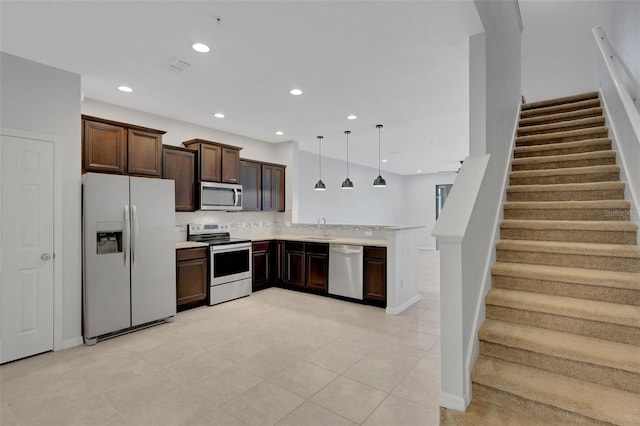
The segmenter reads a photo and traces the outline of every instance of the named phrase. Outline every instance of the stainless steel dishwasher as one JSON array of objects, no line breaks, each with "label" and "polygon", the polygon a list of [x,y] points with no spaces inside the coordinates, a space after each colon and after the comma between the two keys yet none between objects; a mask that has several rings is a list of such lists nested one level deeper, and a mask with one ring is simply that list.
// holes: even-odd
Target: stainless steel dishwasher
[{"label": "stainless steel dishwasher", "polygon": [[329,261],[329,275],[328,290],[329,294],[337,295],[350,298],[361,300],[363,299],[363,246],[336,244],[330,244]]}]

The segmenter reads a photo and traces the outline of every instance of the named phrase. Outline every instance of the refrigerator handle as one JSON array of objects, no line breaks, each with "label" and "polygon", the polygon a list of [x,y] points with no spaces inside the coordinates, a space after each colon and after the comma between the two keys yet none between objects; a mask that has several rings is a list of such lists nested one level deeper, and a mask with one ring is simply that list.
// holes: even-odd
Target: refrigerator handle
[{"label": "refrigerator handle", "polygon": [[130,227],[129,210],[129,206],[125,204],[124,209],[124,235],[123,242],[124,264],[126,268],[128,256],[128,252],[130,237]]},{"label": "refrigerator handle", "polygon": [[136,256],[137,250],[137,241],[139,232],[137,214],[137,208],[134,204],[132,207],[132,217],[133,233],[131,241],[132,241],[132,246],[131,250],[132,254],[132,267],[135,263]]}]

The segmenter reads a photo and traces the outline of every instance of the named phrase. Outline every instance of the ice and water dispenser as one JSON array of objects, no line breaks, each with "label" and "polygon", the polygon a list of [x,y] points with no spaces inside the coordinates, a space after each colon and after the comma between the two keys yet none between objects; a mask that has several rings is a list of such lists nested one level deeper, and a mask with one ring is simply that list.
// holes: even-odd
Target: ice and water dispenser
[{"label": "ice and water dispenser", "polygon": [[123,236],[123,222],[97,222],[96,240],[97,254],[100,255],[104,254],[121,253],[123,252],[122,238]]}]

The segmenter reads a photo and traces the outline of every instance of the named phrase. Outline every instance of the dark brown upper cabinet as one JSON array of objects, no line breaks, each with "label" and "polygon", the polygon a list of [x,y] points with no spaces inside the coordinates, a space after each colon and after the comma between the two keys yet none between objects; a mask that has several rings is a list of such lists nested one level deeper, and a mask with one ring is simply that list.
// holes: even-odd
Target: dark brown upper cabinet
[{"label": "dark brown upper cabinet", "polygon": [[239,183],[243,185],[243,211],[285,211],[285,170],[286,166],[278,164],[268,163],[246,159],[240,159],[240,178]]},{"label": "dark brown upper cabinet", "polygon": [[199,139],[194,139],[183,142],[183,146],[198,152],[198,167],[197,176],[200,181],[216,182],[235,183],[239,183],[239,171],[240,167],[239,162],[239,151],[243,148],[223,144],[216,142]]},{"label": "dark brown upper cabinet", "polygon": [[82,172],[94,172],[124,174],[151,177],[161,177],[162,151],[162,135],[166,132],[162,131],[100,118],[82,115]]},{"label": "dark brown upper cabinet", "polygon": [[162,177],[165,179],[171,179],[175,181],[175,211],[196,211],[196,206],[195,202],[196,196],[196,162],[197,152],[186,148],[167,145],[163,145],[163,158]]}]

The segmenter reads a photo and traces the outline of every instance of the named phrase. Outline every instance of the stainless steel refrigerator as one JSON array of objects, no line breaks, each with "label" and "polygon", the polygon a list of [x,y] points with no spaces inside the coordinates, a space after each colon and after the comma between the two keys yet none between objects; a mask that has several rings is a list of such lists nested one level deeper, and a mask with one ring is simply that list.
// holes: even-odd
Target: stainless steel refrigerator
[{"label": "stainless steel refrigerator", "polygon": [[174,180],[168,180],[93,173],[87,173],[82,178],[83,190],[83,334],[86,344],[95,344],[98,337],[163,319],[172,321],[176,316],[175,230],[175,209]]}]

